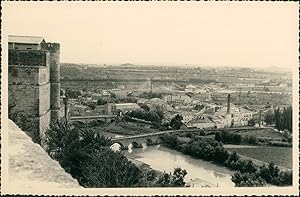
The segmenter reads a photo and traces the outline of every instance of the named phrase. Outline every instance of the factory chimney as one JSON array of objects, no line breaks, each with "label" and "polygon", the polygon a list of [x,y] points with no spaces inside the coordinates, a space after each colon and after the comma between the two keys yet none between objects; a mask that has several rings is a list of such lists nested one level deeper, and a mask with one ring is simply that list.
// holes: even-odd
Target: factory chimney
[{"label": "factory chimney", "polygon": [[230,114],[230,94],[228,94],[227,105],[227,114]]}]

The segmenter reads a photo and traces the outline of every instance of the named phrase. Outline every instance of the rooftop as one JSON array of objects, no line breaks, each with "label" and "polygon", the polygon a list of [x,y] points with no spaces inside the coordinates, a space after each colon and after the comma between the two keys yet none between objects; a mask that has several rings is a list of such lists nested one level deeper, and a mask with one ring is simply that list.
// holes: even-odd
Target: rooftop
[{"label": "rooftop", "polygon": [[192,123],[212,123],[212,121],[207,118],[203,118],[199,117],[197,118],[192,120],[188,123],[194,124]]},{"label": "rooftop", "polygon": [[32,44],[39,44],[44,41],[45,41],[43,37],[31,36],[23,36],[9,35],[8,38],[8,42],[11,43],[15,43]]}]

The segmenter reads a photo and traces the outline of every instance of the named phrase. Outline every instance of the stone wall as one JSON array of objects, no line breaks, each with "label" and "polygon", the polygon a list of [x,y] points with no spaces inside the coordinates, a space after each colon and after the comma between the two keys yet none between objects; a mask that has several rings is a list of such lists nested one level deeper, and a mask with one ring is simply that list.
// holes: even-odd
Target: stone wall
[{"label": "stone wall", "polygon": [[6,152],[8,159],[8,179],[3,179],[7,180],[5,190],[6,191],[2,193],[15,193],[21,194],[26,191],[33,195],[37,190],[39,194],[47,191],[44,190],[50,190],[70,188],[81,188],[76,179],[72,178],[70,174],[66,173],[57,161],[51,159],[45,151],[37,144],[32,142],[32,140],[9,119],[8,130],[8,152]]},{"label": "stone wall", "polygon": [[60,44],[58,43],[46,43],[46,47],[47,49],[50,53],[50,81],[51,85],[50,100],[51,117],[51,121],[55,121],[59,119],[60,117],[60,107],[61,109],[60,102]]},{"label": "stone wall", "polygon": [[[45,132],[50,123],[51,112],[50,111],[50,94],[51,90],[50,81],[50,53],[46,51],[31,51],[9,50],[9,53],[11,57],[22,54],[23,59],[18,62],[9,61],[8,74],[8,82],[9,110],[10,118],[13,118],[18,125],[27,131],[28,135],[39,141],[39,137]],[[32,60],[31,58],[32,65],[27,65],[33,54],[38,54]],[[38,62],[37,58],[41,58]],[[29,127],[31,123],[31,130]],[[28,55],[28,57],[24,56]]]},{"label": "stone wall", "polygon": [[22,66],[16,66],[10,65],[8,69],[8,84],[20,84],[27,85],[25,84],[35,85],[44,84],[49,82],[49,66],[43,67]]},{"label": "stone wall", "polygon": [[[28,130],[31,135],[40,137],[44,136],[44,134],[51,121],[55,121],[60,118],[61,107],[60,102],[60,44],[56,43],[42,43],[42,50],[29,50],[9,49],[9,67],[8,71],[9,97],[9,110],[10,118],[13,118],[16,123],[24,129]],[[32,132],[28,127],[31,123],[33,121]]]},{"label": "stone wall", "polygon": [[9,49],[8,60],[9,65],[28,66],[46,66],[47,59],[46,55],[47,56],[48,51],[40,50],[21,50]]}]

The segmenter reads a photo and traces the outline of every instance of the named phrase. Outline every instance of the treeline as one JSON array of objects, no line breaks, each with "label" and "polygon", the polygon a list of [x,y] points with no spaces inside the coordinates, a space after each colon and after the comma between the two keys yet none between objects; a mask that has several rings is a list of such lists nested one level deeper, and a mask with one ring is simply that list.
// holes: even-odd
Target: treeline
[{"label": "treeline", "polygon": [[261,137],[257,138],[257,137],[253,135],[248,135],[244,136],[240,135],[242,134],[225,131],[219,131],[215,133],[215,140],[219,142],[221,142],[225,144],[249,144],[253,145],[260,144],[267,144],[271,146],[290,147],[292,146],[291,141],[292,143],[292,138],[288,136],[282,136],[285,138],[279,139],[267,138]]},{"label": "treeline", "polygon": [[261,141],[253,135],[249,135],[243,136],[237,133],[234,133],[226,131],[219,131],[215,133],[215,140],[219,142],[221,142],[225,144],[250,144],[255,145],[259,143]]},{"label": "treeline", "polygon": [[151,111],[139,110],[135,110],[127,113],[125,114],[127,115],[131,117],[132,117],[145,120],[148,121],[155,122],[159,124],[160,124],[162,120],[164,117],[164,113],[162,111],[158,110]]},{"label": "treeline", "polygon": [[144,92],[138,96],[141,98],[145,98],[148,99],[157,98],[162,99],[163,96],[162,93],[152,92],[154,91],[150,91],[148,92]]},{"label": "treeline", "polygon": [[172,174],[165,173],[159,174],[156,173],[152,170],[144,170],[138,167],[128,160],[127,157],[118,151],[113,151],[109,148],[113,143],[98,132],[87,129],[89,128],[82,129],[63,121],[59,121],[51,124],[49,129],[46,132],[46,138],[45,143],[47,153],[54,159],[58,161],[63,168],[75,178],[78,180],[79,184],[85,187],[114,187],[153,186],[178,186],[185,186],[184,177],[188,173],[180,168],[176,168]]},{"label": "treeline", "polygon": [[267,165],[261,166],[257,166],[250,160],[245,160],[241,159],[239,155],[235,152],[231,153],[225,150],[221,142],[212,139],[206,138],[192,134],[189,141],[183,140],[175,135],[173,134],[164,134],[161,138],[163,144],[170,148],[177,150],[185,154],[190,155],[196,158],[203,159],[209,161],[213,161],[220,164],[224,165],[233,170],[239,171],[232,176],[232,180],[236,186],[263,186],[267,184],[267,183],[277,185],[292,185],[292,175],[291,171],[279,170],[279,168],[272,163]]},{"label": "treeline", "polygon": [[264,118],[265,122],[268,124],[275,124],[275,128],[282,131],[286,129],[291,132],[292,132],[292,107],[291,106],[287,107],[282,109],[282,110],[279,108],[275,109],[273,113],[271,110],[267,112]]},{"label": "treeline", "polygon": [[[119,98],[115,98],[113,97],[108,101],[101,98],[100,97],[97,101],[97,105],[104,105],[108,103],[137,103],[137,98],[133,97]],[[111,93],[112,96],[115,94]]]}]

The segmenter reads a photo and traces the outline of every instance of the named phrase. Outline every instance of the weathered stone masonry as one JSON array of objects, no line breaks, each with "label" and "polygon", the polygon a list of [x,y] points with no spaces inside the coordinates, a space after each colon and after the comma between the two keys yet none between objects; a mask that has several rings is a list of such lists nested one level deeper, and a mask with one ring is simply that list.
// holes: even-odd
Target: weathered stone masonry
[{"label": "weathered stone masonry", "polygon": [[42,140],[44,138],[44,134],[51,121],[57,120],[60,116],[60,65],[59,61],[60,51],[60,45],[57,43],[45,43],[40,50],[29,50],[9,49],[9,72],[8,81],[9,105],[12,106],[9,113],[21,113],[32,119],[34,123],[33,127],[38,130],[39,136]]}]

